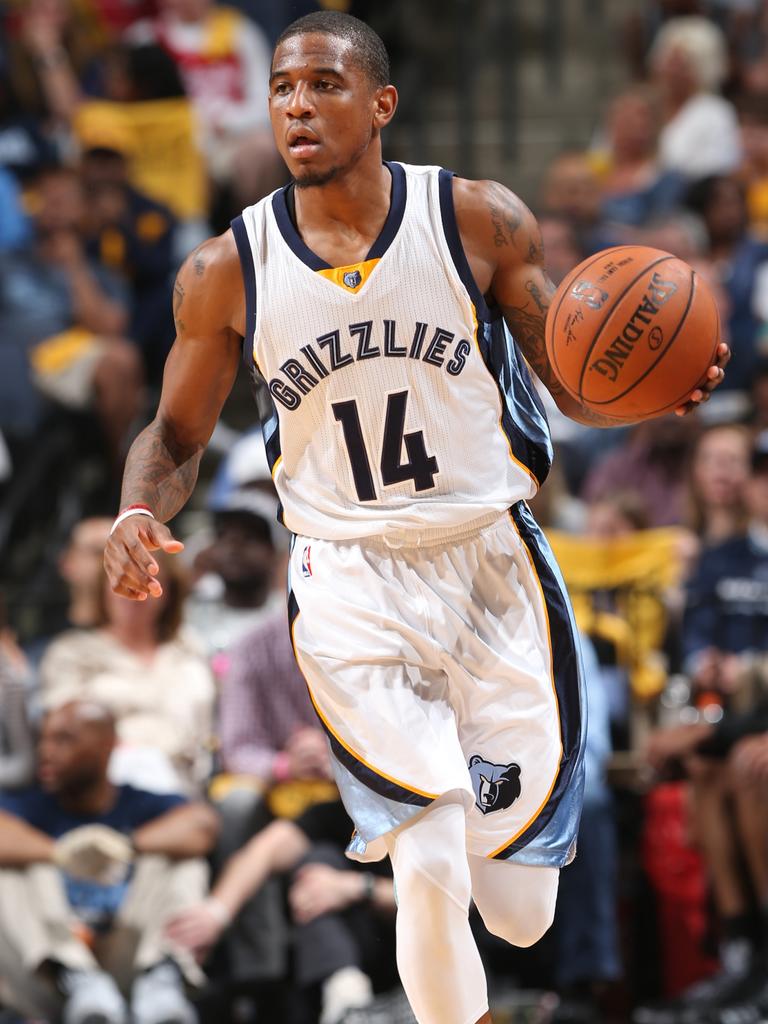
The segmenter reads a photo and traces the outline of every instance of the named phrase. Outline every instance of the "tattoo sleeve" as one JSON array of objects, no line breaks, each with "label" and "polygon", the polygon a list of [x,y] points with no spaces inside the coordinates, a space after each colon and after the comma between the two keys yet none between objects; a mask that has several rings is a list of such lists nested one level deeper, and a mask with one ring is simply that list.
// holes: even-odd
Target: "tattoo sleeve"
[{"label": "tattoo sleeve", "polygon": [[184,506],[193,491],[197,478],[199,465],[204,448],[201,444],[191,448],[182,446],[175,438],[171,429],[160,421],[154,420],[135,440],[126,458],[121,498],[121,507],[136,503],[148,504],[159,521],[168,521]]}]

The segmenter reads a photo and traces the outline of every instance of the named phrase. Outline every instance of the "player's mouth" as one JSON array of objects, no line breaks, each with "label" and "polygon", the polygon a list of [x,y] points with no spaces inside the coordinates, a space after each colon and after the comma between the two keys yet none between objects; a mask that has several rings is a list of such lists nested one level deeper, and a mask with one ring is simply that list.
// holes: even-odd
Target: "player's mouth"
[{"label": "player's mouth", "polygon": [[305,131],[290,131],[288,137],[288,147],[292,156],[299,159],[314,155],[320,145],[320,142],[315,135]]}]

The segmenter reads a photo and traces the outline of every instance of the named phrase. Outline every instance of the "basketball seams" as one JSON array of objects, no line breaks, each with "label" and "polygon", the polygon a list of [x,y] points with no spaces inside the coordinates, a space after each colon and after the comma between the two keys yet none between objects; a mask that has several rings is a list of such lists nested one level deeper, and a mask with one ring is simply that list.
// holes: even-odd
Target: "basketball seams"
[{"label": "basketball seams", "polygon": [[691,279],[688,299],[679,321],[666,345],[656,357],[655,361],[648,366],[635,381],[621,392],[613,395],[610,399],[589,399],[589,404],[593,406],[607,406],[627,396],[648,376],[667,354],[671,349],[676,338],[685,323],[692,305],[695,292],[695,273],[691,270]]},{"label": "basketball seams", "polygon": [[580,401],[595,404],[583,397],[583,383],[592,353],[597,344],[608,321],[615,311],[618,305],[641,278],[663,262],[677,259],[669,253],[644,266],[640,272],[635,276],[615,298],[611,306],[607,311],[601,323],[594,333],[592,342],[583,357],[577,392]]}]

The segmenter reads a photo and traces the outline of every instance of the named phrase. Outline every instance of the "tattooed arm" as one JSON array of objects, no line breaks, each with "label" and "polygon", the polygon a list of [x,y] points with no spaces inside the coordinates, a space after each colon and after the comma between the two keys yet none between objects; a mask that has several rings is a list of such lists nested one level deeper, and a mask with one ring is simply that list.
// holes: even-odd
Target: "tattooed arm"
[{"label": "tattooed arm", "polygon": [[166,362],[159,408],[153,422],[135,439],[126,459],[120,507],[139,503],[148,505],[156,518],[135,515],[123,521],[112,534],[105,549],[105,568],[114,592],[136,599],[159,595],[162,591],[156,577],[158,566],[150,551],[162,549],[173,554],[183,548],[163,523],[174,516],[188,500],[196,482],[199,462],[235,378],[245,324],[243,287],[236,246],[231,231],[205,243],[190,256],[180,270],[175,284],[173,305],[176,339]]},{"label": "tattooed arm", "polygon": [[612,426],[616,423],[586,409],[564,389],[553,372],[545,347],[545,322],[554,288],[545,271],[543,246],[537,222],[526,206],[504,186],[490,181],[478,182],[454,179],[454,199],[458,223],[465,250],[478,286],[501,310],[508,326],[528,363],[550,393],[562,412],[577,421],[595,426]]},{"label": "tattooed arm", "polygon": [[[546,275],[544,252],[538,223],[523,202],[504,186],[491,181],[479,182],[454,179],[454,200],[459,228],[469,262],[480,290],[497,304],[528,363],[551,394],[561,411],[576,421],[594,426],[615,426],[617,422],[583,406],[565,390],[554,373],[545,347],[545,321],[555,287]],[[730,356],[727,344],[721,344],[717,354],[717,363],[708,370],[705,380],[675,412],[685,414],[707,399],[724,377],[723,369]]]}]

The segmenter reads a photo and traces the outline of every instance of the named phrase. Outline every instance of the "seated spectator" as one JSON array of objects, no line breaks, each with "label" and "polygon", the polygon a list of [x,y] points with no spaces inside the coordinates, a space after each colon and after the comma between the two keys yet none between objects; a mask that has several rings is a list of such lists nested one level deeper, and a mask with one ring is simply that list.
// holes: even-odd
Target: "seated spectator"
[{"label": "seated spectator", "polygon": [[587,255],[592,255],[600,250],[627,240],[604,220],[601,211],[602,194],[599,178],[587,153],[580,151],[565,151],[553,160],[547,168],[541,196],[542,213],[546,216],[553,216],[566,220],[577,234],[579,248]]},{"label": "seated spectator", "polygon": [[113,781],[129,782],[157,792],[182,792],[198,794],[204,790],[210,770],[210,744],[215,686],[204,656],[190,637],[180,630],[186,585],[177,559],[158,553],[163,596],[139,603],[118,596],[102,581],[102,625],[98,628],[67,631],[51,643],[40,664],[41,701],[48,708],[79,699],[95,700],[110,710],[117,722],[118,743],[111,768]]},{"label": "seated spectator", "polygon": [[[749,518],[747,533],[708,548],[689,584],[683,632],[684,653],[700,721],[663,730],[651,737],[647,752],[651,764],[660,769],[681,764],[691,784],[693,830],[709,870],[720,927],[721,974],[683,994],[679,1002],[680,1021],[695,1010],[699,1018],[726,1023],[730,1007],[752,1003],[766,1006],[768,991],[761,952],[768,939],[768,848],[764,826],[765,792],[758,787],[741,785],[733,770],[742,758],[749,764],[749,750],[741,747],[749,736],[768,733],[768,540],[768,438],[761,438],[753,453],[751,476],[746,490]],[[762,931],[756,934],[752,923],[756,911],[763,913]],[[648,1012],[641,1017],[647,1024],[668,1019]],[[733,1016],[734,1020],[761,1020],[754,1004],[751,1016]],[[750,873],[747,881],[741,871],[742,860]]]},{"label": "seated spectator", "polygon": [[636,88],[619,95],[613,102],[609,110],[607,125],[607,166],[602,179],[602,214],[607,220],[638,227],[663,216],[675,208],[684,193],[684,179],[674,172],[664,170],[659,166],[657,153],[658,113],[651,92]]},{"label": "seated spectator", "polygon": [[172,314],[172,283],[175,266],[175,247],[176,219],[169,209],[141,193],[129,183],[127,162],[123,153],[107,148],[88,149],[82,156],[80,175],[89,199],[85,227],[88,255],[122,279],[130,292],[130,310],[129,335],[142,351],[144,364],[151,382],[158,383],[174,334]]},{"label": "seated spectator", "polygon": [[169,919],[166,932],[173,942],[203,960],[250,897],[274,874],[289,874],[289,903],[294,923],[294,972],[291,981],[302,989],[321,984],[321,1024],[340,1024],[349,1009],[368,1005],[373,997],[372,974],[379,988],[391,986],[394,980],[394,887],[390,876],[370,873],[370,866],[344,861],[343,852],[353,826],[340,801],[315,805],[294,821],[274,821],[229,858],[209,897]]},{"label": "seated spectator", "polygon": [[691,420],[681,420],[673,415],[633,425],[625,444],[611,450],[592,467],[583,485],[582,496],[588,503],[594,503],[617,491],[632,491],[644,496],[650,527],[677,525],[684,521],[686,492],[684,473],[693,433],[698,429]]},{"label": "seated spectator", "polygon": [[[219,757],[224,773],[214,779],[210,792],[224,823],[216,852],[216,864],[221,865],[275,817],[294,817],[317,800],[331,800],[339,794],[332,783],[328,742],[317,722],[304,679],[295,663],[284,602],[280,608],[242,636],[230,649],[227,670],[222,676],[219,694]],[[275,886],[264,886],[253,896],[226,937],[231,972],[235,978],[271,977],[284,970],[287,937],[282,901]]]},{"label": "seated spectator", "polygon": [[41,420],[44,397],[63,407],[78,410],[93,408],[100,422],[109,456],[116,471],[122,466],[130,430],[143,404],[142,365],[136,347],[123,337],[129,319],[119,285],[101,266],[88,260],[82,229],[86,201],[76,173],[59,167],[42,173],[36,182],[34,221],[36,236],[31,246],[0,256],[0,428],[19,434],[33,430]]},{"label": "seated spectator", "polygon": [[695,442],[691,455],[688,474],[688,508],[685,520],[703,546],[722,542],[742,533],[746,522],[745,489],[749,475],[751,437],[749,429],[737,424],[722,424],[706,429]]},{"label": "seated spectator", "polygon": [[276,542],[277,532],[283,529],[276,521],[277,502],[274,496],[252,488],[226,491],[212,512],[213,540],[196,555],[194,569],[199,578],[185,606],[185,624],[195,631],[212,659],[218,676],[226,673],[229,649],[285,601],[273,588],[277,562]]},{"label": "seated spectator", "polygon": [[727,327],[732,354],[728,369],[726,390],[748,390],[760,353],[760,339],[768,324],[768,243],[754,238],[749,228],[744,189],[734,177],[708,177],[693,185],[686,196],[691,209],[702,217],[708,232],[709,244],[708,256],[728,297],[730,312]]},{"label": "seated spectator", "polygon": [[23,184],[35,177],[42,167],[50,165],[57,161],[58,149],[54,140],[46,135],[43,124],[30,112],[26,110],[16,91],[4,53],[0,49],[0,166],[12,173],[19,182]]},{"label": "seated spectator", "polygon": [[746,191],[747,213],[752,230],[761,241],[768,240],[768,91],[757,94],[749,94],[739,99],[738,107],[743,153],[743,159],[738,175]]},{"label": "seated spectator", "polygon": [[292,780],[327,779],[330,775],[327,742],[309,698],[305,681],[296,664],[285,610],[281,608],[243,636],[232,648],[229,667],[222,683],[219,702],[220,755],[223,768],[229,773],[251,776],[264,788],[274,783]]},{"label": "seated spectator", "polygon": [[126,786],[116,787],[107,779],[107,767],[115,740],[114,722],[100,706],[79,701],[50,712],[44,720],[38,747],[38,783],[27,791],[0,794],[0,967],[4,1000],[26,1016],[64,1019],[67,1024],[127,1024],[129,1013],[134,1024],[193,1024],[197,1017],[184,992],[184,974],[193,982],[200,980],[189,961],[165,937],[166,922],[186,906],[200,902],[207,888],[206,856],[218,831],[214,813],[203,803],[188,803],[178,796],[158,796]]},{"label": "seated spectator", "polygon": [[127,37],[135,42],[160,44],[173,57],[183,78],[187,93],[193,101],[203,131],[203,147],[209,171],[214,181],[232,189],[237,209],[255,202],[279,184],[282,166],[275,148],[268,116],[268,86],[271,57],[268,41],[261,30],[237,10],[206,0],[158,0],[159,16],[152,21],[137,23]]},{"label": "seated spectator", "polygon": [[663,126],[659,138],[659,155],[662,168],[694,180],[710,175],[723,174],[736,170],[741,160],[741,151],[736,114],[731,104],[717,93],[727,74],[728,64],[726,41],[716,25],[703,17],[692,16],[669,19],[661,28],[655,39],[648,58],[651,75],[661,94]]},{"label": "seated spectator", "polygon": [[113,521],[105,517],[89,517],[77,523],[72,530],[67,544],[59,557],[58,564],[59,574],[67,585],[69,593],[69,602],[67,610],[67,625],[74,628],[87,629],[100,625],[103,614],[103,601],[101,593],[103,586],[103,557],[104,549]]}]

